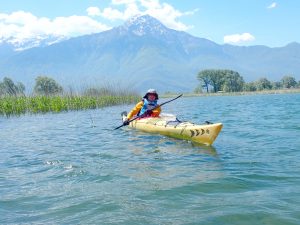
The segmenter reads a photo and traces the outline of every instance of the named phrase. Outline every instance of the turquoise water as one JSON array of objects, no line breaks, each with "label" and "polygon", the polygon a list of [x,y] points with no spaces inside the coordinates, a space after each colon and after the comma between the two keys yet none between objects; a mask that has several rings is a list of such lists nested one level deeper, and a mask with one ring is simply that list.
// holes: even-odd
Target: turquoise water
[{"label": "turquoise water", "polygon": [[179,118],[201,124],[205,120],[224,123],[223,130],[212,147],[201,146],[189,142],[141,132],[127,128],[115,131],[111,130],[120,124],[120,111],[128,110],[133,106],[118,106],[98,110],[39,115],[30,115],[0,119],[0,224],[185,224],[266,224],[275,225],[300,224],[300,94],[286,94],[282,95],[231,96],[188,98],[182,98],[165,106],[163,111],[177,114]]}]

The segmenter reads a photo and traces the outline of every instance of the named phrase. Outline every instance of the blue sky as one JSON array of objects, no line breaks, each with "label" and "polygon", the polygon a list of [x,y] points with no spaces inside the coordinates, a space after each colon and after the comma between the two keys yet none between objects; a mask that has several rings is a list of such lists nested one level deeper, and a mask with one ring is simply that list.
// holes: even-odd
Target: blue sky
[{"label": "blue sky", "polygon": [[48,0],[36,1],[38,0],[3,0],[0,5],[0,42],[4,40],[8,40],[16,42],[21,42],[33,38],[42,38],[46,35],[72,37],[85,34],[100,32],[122,24],[126,20],[137,13],[142,14],[147,13],[157,18],[167,26],[173,29],[185,31],[195,36],[209,39],[219,44],[229,43],[236,45],[266,45],[272,47],[280,47],[292,42],[300,42],[300,16],[299,12],[300,6],[300,1],[294,0],[277,0],[273,1],[265,0],[191,0],[187,1],[179,0],[62,0],[58,1]]}]

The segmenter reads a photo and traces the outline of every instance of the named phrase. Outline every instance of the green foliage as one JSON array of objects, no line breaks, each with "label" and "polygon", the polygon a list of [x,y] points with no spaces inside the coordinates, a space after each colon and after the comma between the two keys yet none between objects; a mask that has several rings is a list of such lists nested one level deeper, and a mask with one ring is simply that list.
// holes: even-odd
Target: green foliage
[{"label": "green foliage", "polygon": [[126,104],[133,103],[137,102],[140,98],[139,96],[130,94],[128,95],[121,95],[117,96],[107,95],[98,97],[92,96],[37,96],[27,97],[23,96],[21,97],[9,96],[0,98],[0,115],[8,116],[13,115],[18,115],[26,113],[36,113],[57,112],[73,110],[92,109],[115,105],[120,104]]},{"label": "green foliage", "polygon": [[243,90],[244,82],[245,84],[243,77],[237,72],[230,70],[223,70],[223,81],[222,90],[226,92],[238,92]]},{"label": "green foliage", "polygon": [[249,82],[251,83],[245,83],[243,89],[243,91],[256,91],[256,87],[254,82]]},{"label": "green foliage", "polygon": [[281,79],[282,87],[285,88],[293,88],[297,87],[297,83],[295,78],[291,76],[285,76]]},{"label": "green foliage", "polygon": [[272,85],[270,81],[266,78],[260,78],[259,80],[255,82],[256,88],[256,90],[260,91],[265,90],[270,90],[272,89]]},{"label": "green foliage", "polygon": [[56,95],[62,93],[63,89],[54,79],[44,76],[38,76],[35,80],[36,82],[34,88],[34,92],[39,95],[43,95],[47,96],[52,95]]},{"label": "green foliage", "polygon": [[219,91],[221,91],[221,87],[224,81],[224,75],[222,71],[220,70],[211,70],[210,79],[210,83],[212,86],[215,93]]},{"label": "green foliage", "polygon": [[0,96],[13,96],[24,95],[25,87],[21,82],[17,82],[16,85],[10,78],[4,77],[3,82],[0,82]]},{"label": "green foliage", "polygon": [[245,83],[243,87],[243,90],[246,91],[256,91],[257,90],[255,82],[251,82],[249,83]]},{"label": "green foliage", "polygon": [[272,89],[274,90],[278,90],[282,88],[282,82],[277,82],[279,81],[275,82],[272,82]]},{"label": "green foliage", "polygon": [[211,82],[210,79],[211,74],[211,70],[203,70],[199,72],[197,76],[197,79],[200,81],[201,85],[201,86],[205,87],[207,92],[209,91],[209,86]]},{"label": "green foliage", "polygon": [[76,95],[71,87],[69,95],[56,95],[62,92],[61,86],[52,79],[47,77],[36,77],[35,94],[40,94],[38,95],[26,97],[25,95],[20,96],[15,93],[25,90],[25,86],[20,83],[14,84],[9,78],[5,78],[3,83],[0,83],[0,91],[6,90],[7,94],[9,89],[11,94],[0,95],[0,116],[20,115],[26,113],[38,113],[57,112],[73,110],[77,110],[92,109],[120,104],[134,103],[140,100],[140,98],[136,93],[125,88],[113,86],[112,85],[99,88],[89,88],[85,90],[83,95]]},{"label": "green foliage", "polygon": [[242,91],[243,89],[244,81],[243,77],[240,76],[238,72],[230,70],[215,70],[212,69],[208,70],[204,70],[199,72],[197,76],[197,78],[201,83],[199,84],[206,88],[207,93],[210,85],[211,86],[212,86],[214,92],[222,91],[231,92]]},{"label": "green foliage", "polygon": [[223,91],[226,92],[255,91],[269,90],[273,89],[274,90],[278,90],[284,88],[295,88],[300,87],[300,80],[298,83],[294,77],[290,76],[284,76],[280,81],[272,82],[265,78],[261,78],[254,82],[245,83],[243,77],[237,72],[230,70],[221,70],[212,69],[208,70],[202,70],[197,74],[197,78],[200,82],[199,86],[195,87],[194,93],[201,93],[203,87],[209,93],[209,87],[213,88],[213,92]]}]

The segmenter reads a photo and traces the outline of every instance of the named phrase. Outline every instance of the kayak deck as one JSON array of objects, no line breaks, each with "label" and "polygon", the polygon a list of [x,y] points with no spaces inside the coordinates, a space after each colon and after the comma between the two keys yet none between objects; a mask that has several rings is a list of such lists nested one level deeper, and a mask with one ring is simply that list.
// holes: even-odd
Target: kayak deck
[{"label": "kayak deck", "polygon": [[148,117],[132,121],[129,125],[131,127],[143,131],[153,133],[158,133],[167,136],[180,139],[188,140],[199,143],[207,145],[212,145],[215,140],[223,127],[222,123],[207,124],[199,125],[188,122],[183,122],[179,121],[176,117],[170,114],[166,114],[159,117]]}]

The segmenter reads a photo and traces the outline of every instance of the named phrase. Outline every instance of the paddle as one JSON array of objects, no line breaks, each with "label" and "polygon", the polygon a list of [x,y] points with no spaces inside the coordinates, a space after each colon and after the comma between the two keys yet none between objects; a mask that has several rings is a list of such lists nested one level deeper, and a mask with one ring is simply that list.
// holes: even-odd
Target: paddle
[{"label": "paddle", "polygon": [[[175,98],[172,99],[156,106],[151,110],[153,110],[164,105],[177,99],[181,97],[183,94],[181,94]],[[143,115],[139,115],[141,116],[138,116],[134,118],[129,120],[127,125],[131,122],[135,120],[143,117]],[[116,130],[124,126],[126,126],[126,124],[123,124],[115,128],[113,129]]]}]

